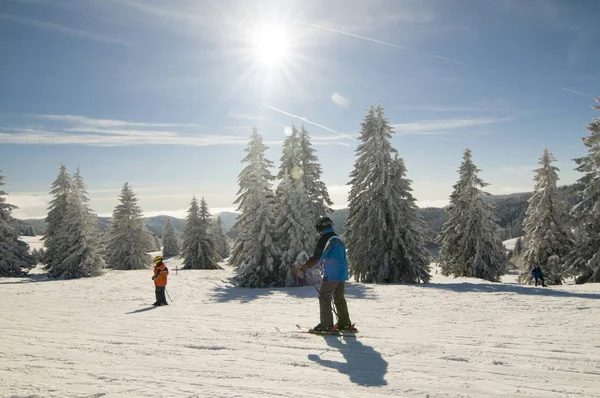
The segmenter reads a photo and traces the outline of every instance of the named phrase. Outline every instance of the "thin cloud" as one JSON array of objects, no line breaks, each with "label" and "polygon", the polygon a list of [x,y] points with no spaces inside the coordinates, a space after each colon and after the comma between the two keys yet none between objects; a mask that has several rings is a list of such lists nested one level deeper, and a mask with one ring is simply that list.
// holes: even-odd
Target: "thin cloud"
[{"label": "thin cloud", "polygon": [[336,92],[335,91],[331,98],[334,103],[339,106],[344,108],[348,108],[352,102],[340,94]]},{"label": "thin cloud", "polygon": [[148,130],[122,129],[105,129],[93,127],[76,127],[72,128],[66,128],[61,131],[67,132],[82,133],[103,134],[110,135],[133,136],[146,136],[151,135],[155,137],[177,137],[179,133],[170,131]]},{"label": "thin cloud", "polygon": [[434,120],[426,120],[414,122],[396,124],[392,125],[395,131],[405,135],[437,135],[450,133],[448,130],[452,130],[469,127],[505,122],[511,120],[511,118],[481,118],[479,119],[456,119]]},{"label": "thin cloud", "polygon": [[71,115],[35,114],[30,116],[42,119],[47,120],[76,124],[93,127],[104,128],[133,127],[192,127],[198,125],[192,124],[159,123],[133,122],[119,120],[90,118],[85,116]]},{"label": "thin cloud", "polygon": [[230,145],[247,145],[247,137],[216,135],[205,135],[199,136],[183,135],[175,133],[169,136],[158,136],[146,131],[131,131],[126,135],[82,134],[70,134],[63,132],[39,130],[30,129],[32,130],[17,132],[0,132],[0,143],[9,144],[27,144],[66,145],[71,144],[95,146],[106,146],[159,145],[178,145],[201,146]]},{"label": "thin cloud", "polygon": [[427,56],[439,59],[444,61],[466,66],[467,64],[461,61],[440,55],[422,51],[414,49],[409,47],[398,45],[392,43],[386,42],[372,38],[343,31],[308,22],[299,20],[295,21],[297,22],[309,26],[328,31],[353,37],[372,42],[402,50],[408,51]]},{"label": "thin cloud", "polygon": [[311,121],[304,117],[293,114],[274,107],[263,103],[264,104],[260,104],[265,107],[283,114],[303,121],[304,122],[324,129],[337,134],[341,134],[344,138],[348,138],[354,140],[356,140],[352,137],[342,133],[338,133],[338,132],[330,128],[317,123]]},{"label": "thin cloud", "polygon": [[560,89],[567,92],[582,96],[591,97],[591,95],[589,94],[584,93],[574,90],[563,87],[559,87],[559,89]]},{"label": "thin cloud", "polygon": [[5,19],[35,27],[43,30],[55,32],[70,36],[93,41],[113,44],[117,44],[123,46],[128,47],[129,43],[119,39],[99,34],[72,28],[48,22],[35,20],[2,13],[0,13],[0,19]]}]

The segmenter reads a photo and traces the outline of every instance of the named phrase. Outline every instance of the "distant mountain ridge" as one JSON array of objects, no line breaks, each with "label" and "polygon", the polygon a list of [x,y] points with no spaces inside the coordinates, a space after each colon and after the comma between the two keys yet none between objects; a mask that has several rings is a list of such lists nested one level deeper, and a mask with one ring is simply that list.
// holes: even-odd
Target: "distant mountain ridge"
[{"label": "distant mountain ridge", "polygon": [[[499,226],[505,230],[501,239],[505,240],[523,235],[522,225],[528,204],[528,200],[533,192],[523,192],[504,195],[492,195],[485,197],[495,203],[495,213]],[[433,247],[435,239],[441,230],[443,224],[448,218],[448,214],[445,208],[426,207],[419,210],[426,224],[426,234],[430,240],[429,244]],[[156,235],[161,236],[167,219],[171,218],[175,232],[180,233],[184,223],[183,219],[161,215],[145,218],[148,229]],[[38,219],[28,219],[24,220],[18,220],[22,235],[42,235],[45,229],[45,221]],[[232,229],[236,221],[238,213],[232,212],[220,212],[215,217],[221,217],[223,230],[229,237],[234,238],[236,234]],[[571,207],[580,201],[577,184],[573,184],[560,187],[568,206]],[[345,233],[348,208],[336,210],[330,215],[339,234]],[[110,217],[99,217],[99,229],[103,232],[107,229],[110,222]]]}]

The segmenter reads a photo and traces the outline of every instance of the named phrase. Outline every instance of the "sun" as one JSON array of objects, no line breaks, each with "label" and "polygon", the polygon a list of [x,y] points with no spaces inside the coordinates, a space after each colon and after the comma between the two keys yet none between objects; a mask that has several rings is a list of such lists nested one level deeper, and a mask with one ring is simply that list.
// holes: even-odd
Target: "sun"
[{"label": "sun", "polygon": [[282,27],[274,25],[265,25],[256,29],[252,37],[252,49],[253,55],[260,64],[267,67],[271,67],[280,66],[284,64],[288,56],[289,48],[289,41],[286,32]]}]

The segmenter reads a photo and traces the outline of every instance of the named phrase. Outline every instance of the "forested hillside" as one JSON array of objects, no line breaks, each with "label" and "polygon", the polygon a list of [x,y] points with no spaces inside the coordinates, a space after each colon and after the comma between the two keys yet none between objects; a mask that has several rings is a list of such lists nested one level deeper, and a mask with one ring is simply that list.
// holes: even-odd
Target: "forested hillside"
[{"label": "forested hillside", "polygon": [[[531,192],[506,195],[491,195],[487,198],[495,203],[495,214],[498,219],[498,224],[505,230],[501,239],[505,240],[523,235],[522,225]],[[432,243],[441,230],[442,225],[447,219],[448,215],[444,208],[427,207],[419,210],[427,226],[426,234]],[[45,224],[43,220],[37,219],[29,219],[27,220],[19,220],[19,226],[22,235],[42,235],[45,230]],[[335,211],[330,215],[336,227],[336,231],[340,234],[345,233],[348,209],[340,209]],[[222,220],[223,229],[229,237],[234,238],[236,233],[232,229],[238,213],[231,212],[218,213]],[[146,224],[153,233],[160,236],[166,223],[167,216],[147,217]],[[580,200],[577,192],[576,185],[572,184],[560,188],[564,195],[570,208]],[[109,217],[98,217],[99,227],[101,233],[105,231],[110,221]],[[183,226],[183,219],[171,218],[175,232],[180,231]],[[429,245],[431,249],[434,245]]]}]

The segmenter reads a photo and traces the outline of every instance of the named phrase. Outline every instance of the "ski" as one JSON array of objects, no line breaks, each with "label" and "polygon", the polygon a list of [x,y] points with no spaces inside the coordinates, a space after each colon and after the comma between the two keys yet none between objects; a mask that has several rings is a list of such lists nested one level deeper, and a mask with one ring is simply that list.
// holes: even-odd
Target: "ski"
[{"label": "ski", "polygon": [[318,335],[329,336],[355,337],[357,337],[358,333],[359,333],[357,329],[355,329],[352,331],[316,331],[311,328],[305,328],[298,324],[296,326],[299,330],[296,332],[302,333]]}]

